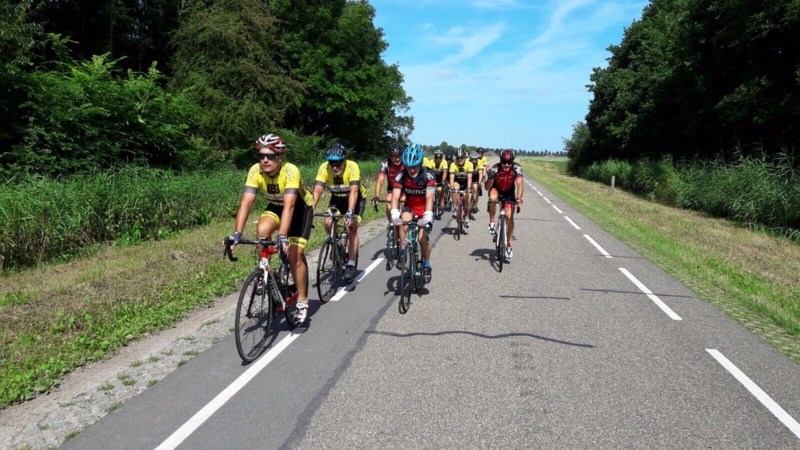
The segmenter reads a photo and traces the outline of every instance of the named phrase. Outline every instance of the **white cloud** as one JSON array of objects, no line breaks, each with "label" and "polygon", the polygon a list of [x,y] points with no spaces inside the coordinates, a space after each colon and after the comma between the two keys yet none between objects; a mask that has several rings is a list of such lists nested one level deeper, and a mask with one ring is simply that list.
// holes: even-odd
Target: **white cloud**
[{"label": "white cloud", "polygon": [[431,36],[427,39],[442,46],[456,46],[460,48],[458,53],[446,57],[443,61],[444,64],[455,64],[469,59],[475,56],[488,46],[498,40],[504,27],[503,23],[477,28],[470,28],[469,31],[464,27],[454,27],[449,30],[446,35],[440,36]]}]

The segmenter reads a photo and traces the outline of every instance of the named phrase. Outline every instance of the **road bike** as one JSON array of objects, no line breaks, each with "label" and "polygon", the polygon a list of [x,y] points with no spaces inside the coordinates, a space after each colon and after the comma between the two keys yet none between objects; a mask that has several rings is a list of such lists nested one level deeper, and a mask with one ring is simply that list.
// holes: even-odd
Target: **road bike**
[{"label": "road bike", "polygon": [[[314,217],[323,217],[332,219],[332,223],[329,234],[323,243],[319,251],[318,262],[316,270],[317,280],[317,290],[322,304],[326,303],[331,299],[334,293],[338,280],[343,278],[348,255],[347,246],[347,234],[346,230],[339,226],[339,221],[345,216],[336,209],[332,207],[328,211],[321,213],[315,213]],[[341,235],[339,229],[342,228]],[[356,261],[359,259],[357,254]]]},{"label": "road bike", "polygon": [[448,212],[452,212],[453,205],[451,193],[450,188],[448,183],[444,183],[443,185],[444,205],[443,210]]},{"label": "road bike", "polygon": [[[400,258],[398,264],[401,274],[401,295],[398,307],[400,313],[405,314],[410,307],[412,290],[418,293],[424,284],[424,278],[422,272],[422,260],[421,247],[419,241],[419,227],[418,223],[419,217],[415,214],[411,221],[403,221],[402,225],[408,227],[408,234],[406,238],[406,245],[404,254]],[[426,227],[427,233],[425,238],[429,239],[430,223]]]},{"label": "road bike", "polygon": [[[385,257],[386,261],[386,271],[391,270],[397,262],[399,257],[399,251],[398,241],[395,235],[396,231],[396,227],[393,223],[389,222],[386,229]],[[384,200],[376,200],[374,206],[376,212],[377,210],[377,203],[390,203],[390,201]],[[405,200],[400,200],[401,205]]]},{"label": "road bike", "polygon": [[[266,238],[255,240],[241,240],[238,245],[261,245],[258,265],[246,279],[241,289],[236,307],[235,332],[235,340],[237,351],[244,362],[252,362],[263,352],[272,333],[271,326],[279,313],[284,312],[286,321],[290,328],[295,328],[294,316],[296,311],[297,290],[295,284],[290,283],[290,274],[288,258],[280,253],[280,265],[277,269],[271,268],[271,257],[279,251],[275,242]],[[227,256],[230,261],[239,261],[232,253],[232,241],[226,237],[223,258]]]},{"label": "road bike", "polygon": [[[505,201],[507,200],[493,201],[489,200],[488,205],[497,204],[501,205],[501,211],[495,228],[495,232],[493,235],[493,242],[495,245],[496,255],[498,263],[499,272],[502,272],[504,262],[506,258],[507,238],[507,225],[506,210],[517,204],[516,201]],[[520,207],[516,206],[516,212],[519,213]]]},{"label": "road bike", "polygon": [[456,232],[454,236],[456,240],[460,240],[461,235],[465,234],[464,229],[465,220],[466,214],[464,203],[464,194],[472,191],[470,188],[465,190],[459,190],[455,191],[458,195],[458,201],[455,207],[456,209],[456,221],[457,223]]}]

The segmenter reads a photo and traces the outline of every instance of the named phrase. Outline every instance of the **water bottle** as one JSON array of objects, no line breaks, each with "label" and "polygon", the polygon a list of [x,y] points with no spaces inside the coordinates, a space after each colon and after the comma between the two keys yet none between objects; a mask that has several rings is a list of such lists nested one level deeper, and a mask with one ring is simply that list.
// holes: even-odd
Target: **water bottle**
[{"label": "water bottle", "polygon": [[347,234],[346,232],[342,232],[340,236],[340,243],[344,246],[346,247],[347,245]]}]

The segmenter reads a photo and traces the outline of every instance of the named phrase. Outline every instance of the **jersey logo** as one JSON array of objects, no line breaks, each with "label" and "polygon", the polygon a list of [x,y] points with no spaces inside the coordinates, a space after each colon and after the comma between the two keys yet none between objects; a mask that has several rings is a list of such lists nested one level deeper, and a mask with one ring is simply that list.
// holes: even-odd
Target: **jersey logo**
[{"label": "jersey logo", "polygon": [[277,194],[281,191],[279,191],[279,186],[276,184],[268,184],[267,187],[267,192],[270,194]]},{"label": "jersey logo", "polygon": [[335,176],[333,180],[333,184],[336,185],[342,185],[344,184],[344,180],[342,176]]}]

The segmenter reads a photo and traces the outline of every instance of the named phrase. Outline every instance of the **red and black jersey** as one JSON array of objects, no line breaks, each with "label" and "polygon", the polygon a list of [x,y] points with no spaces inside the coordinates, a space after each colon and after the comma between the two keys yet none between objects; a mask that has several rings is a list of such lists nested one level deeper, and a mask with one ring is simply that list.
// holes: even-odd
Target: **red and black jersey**
[{"label": "red and black jersey", "polygon": [[434,174],[426,168],[422,167],[416,177],[413,178],[409,176],[408,172],[404,170],[398,173],[393,180],[392,185],[393,188],[401,188],[406,198],[406,206],[415,211],[415,214],[422,215],[416,211],[421,209],[424,213],[427,189],[436,189],[436,178]]},{"label": "red and black jersey", "polygon": [[393,187],[393,181],[399,172],[403,172],[404,166],[401,164],[396,165],[392,163],[390,159],[386,158],[382,163],[379,170],[378,174],[379,178],[382,175],[388,179],[389,181],[387,185],[387,191],[391,191]]},{"label": "red and black jersey", "polygon": [[515,188],[515,183],[518,178],[523,178],[523,174],[521,166],[514,162],[509,169],[503,169],[503,166],[499,162],[492,167],[492,171],[496,173],[493,177],[493,187],[500,191],[508,191]]}]

